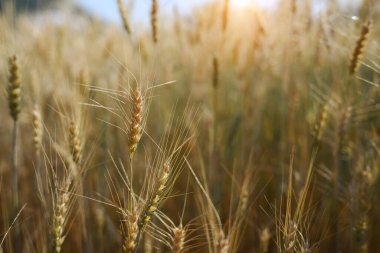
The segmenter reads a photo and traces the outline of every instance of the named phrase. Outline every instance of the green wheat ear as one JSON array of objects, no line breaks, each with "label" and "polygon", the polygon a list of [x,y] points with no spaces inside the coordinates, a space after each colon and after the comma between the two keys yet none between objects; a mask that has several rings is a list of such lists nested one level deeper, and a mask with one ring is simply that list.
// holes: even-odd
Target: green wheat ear
[{"label": "green wheat ear", "polygon": [[8,102],[11,116],[15,122],[16,121],[17,121],[19,113],[21,110],[21,86],[19,74],[19,69],[16,56],[14,56],[9,58],[9,76],[8,95]]}]

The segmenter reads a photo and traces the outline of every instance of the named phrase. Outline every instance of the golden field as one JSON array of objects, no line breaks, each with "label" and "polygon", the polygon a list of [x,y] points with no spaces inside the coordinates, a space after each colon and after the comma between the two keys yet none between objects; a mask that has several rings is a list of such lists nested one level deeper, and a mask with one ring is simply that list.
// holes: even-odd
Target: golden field
[{"label": "golden field", "polygon": [[209,252],[220,253],[247,252],[361,252],[377,252],[380,234],[379,135],[380,84],[379,3],[364,0],[359,9],[347,11],[332,0],[320,13],[314,12],[312,0],[284,0],[275,8],[266,11],[258,8],[233,9],[229,0],[212,1],[181,16],[177,9],[169,10],[155,0],[150,1],[149,26],[134,23],[127,2],[116,0],[123,26],[100,21],[74,9],[59,16],[20,12],[7,8],[0,14],[0,110],[0,252],[147,252]]}]

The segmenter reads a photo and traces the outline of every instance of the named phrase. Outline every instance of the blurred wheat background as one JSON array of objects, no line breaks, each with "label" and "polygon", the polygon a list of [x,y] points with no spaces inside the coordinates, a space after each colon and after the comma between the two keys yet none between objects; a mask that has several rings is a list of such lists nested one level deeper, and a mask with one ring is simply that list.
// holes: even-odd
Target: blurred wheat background
[{"label": "blurred wheat background", "polygon": [[230,0],[215,0],[185,7],[174,1],[145,0],[146,11],[135,11],[141,0],[110,0],[115,8],[112,21],[96,16],[73,1],[0,1],[0,248],[0,252],[125,252],[174,252],[207,252],[222,253],[245,252],[346,252],[357,253],[378,252],[380,233],[379,133],[380,85],[379,3],[374,0],[355,1],[343,5],[338,1],[284,0],[265,6]]}]

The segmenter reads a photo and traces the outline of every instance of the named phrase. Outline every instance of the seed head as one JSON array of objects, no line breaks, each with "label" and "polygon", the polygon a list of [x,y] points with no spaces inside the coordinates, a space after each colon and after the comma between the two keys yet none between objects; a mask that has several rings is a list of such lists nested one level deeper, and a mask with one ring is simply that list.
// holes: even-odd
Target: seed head
[{"label": "seed head", "polygon": [[11,115],[14,121],[17,121],[19,113],[21,109],[21,89],[19,73],[19,69],[16,56],[12,56],[14,57],[9,58],[9,77],[8,82],[9,80],[8,91],[8,101],[10,112]]}]

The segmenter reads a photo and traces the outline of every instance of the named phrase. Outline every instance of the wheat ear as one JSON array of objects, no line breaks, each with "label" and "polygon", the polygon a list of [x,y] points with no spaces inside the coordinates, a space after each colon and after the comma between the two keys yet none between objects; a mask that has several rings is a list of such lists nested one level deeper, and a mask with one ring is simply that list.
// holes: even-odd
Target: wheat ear
[{"label": "wheat ear", "polygon": [[363,25],[360,36],[356,43],[354,50],[352,54],[349,66],[349,71],[351,75],[355,75],[357,72],[360,66],[360,62],[363,56],[363,54],[368,38],[369,35],[371,22],[367,21],[368,22]]},{"label": "wheat ear", "polygon": [[151,20],[152,34],[153,42],[156,43],[158,42],[158,1],[156,0],[152,0],[151,15]]},{"label": "wheat ear", "polygon": [[179,226],[174,228],[173,231],[174,235],[173,242],[171,249],[171,252],[174,253],[180,253],[183,251],[185,240],[186,232],[182,225]]},{"label": "wheat ear", "polygon": [[39,153],[42,145],[43,131],[41,113],[39,107],[37,106],[39,105],[35,105],[33,110],[32,113],[33,134],[33,144],[36,154],[40,154]]},{"label": "wheat ear", "polygon": [[123,243],[122,244],[122,249],[123,253],[130,253],[134,251],[137,245],[137,238],[139,233],[138,220],[138,214],[136,210],[133,210],[130,215],[126,214],[123,215],[125,219],[122,224],[121,232],[122,236]]},{"label": "wheat ear", "polygon": [[151,197],[145,205],[143,210],[139,217],[138,222],[138,231],[137,236],[135,242],[135,249],[131,252],[136,252],[141,236],[144,230],[146,225],[150,222],[154,214],[163,200],[167,191],[168,183],[170,177],[171,167],[170,162],[165,162],[162,169],[159,177],[157,180],[157,184],[154,192]]},{"label": "wheat ear", "polygon": [[54,207],[53,219],[52,228],[52,253],[60,253],[62,245],[65,239],[65,234],[64,236],[65,228],[69,214],[70,206],[72,198],[69,191],[72,186],[72,179],[70,175],[64,180],[63,189],[58,189],[55,206]]},{"label": "wheat ear", "polygon": [[132,160],[134,154],[137,148],[137,146],[139,142],[142,135],[142,122],[143,100],[143,96],[140,89],[136,88],[131,90],[132,109],[131,110],[131,118],[129,130],[129,147],[130,159]]},{"label": "wheat ear", "polygon": [[8,93],[8,102],[11,116],[15,122],[16,120],[17,122],[21,107],[21,85],[19,73],[19,67],[18,65],[16,56],[14,56],[9,58],[9,77],[8,82],[9,80]]},{"label": "wheat ear", "polygon": [[219,236],[218,243],[217,245],[218,253],[228,253],[230,249],[230,243],[229,238],[225,236],[224,232],[221,229]]},{"label": "wheat ear", "polygon": [[77,166],[79,165],[82,159],[82,145],[81,143],[79,129],[75,121],[71,121],[70,123],[69,130],[69,140],[70,150],[72,157],[73,160]]},{"label": "wheat ear", "polygon": [[260,231],[259,239],[260,237],[260,253],[267,253],[269,248],[269,241],[271,237],[271,235],[270,231],[268,227],[265,228]]},{"label": "wheat ear", "polygon": [[157,210],[160,203],[162,202],[167,185],[168,179],[169,179],[171,166],[169,162],[165,162],[167,163],[164,163],[162,172],[158,180],[158,184],[155,193],[153,197],[147,204],[141,220],[140,223],[139,227],[142,228],[151,220],[152,216]]},{"label": "wheat ear", "polygon": [[314,137],[316,142],[322,141],[321,140],[322,138],[325,130],[326,128],[327,122],[330,115],[330,107],[327,101],[322,107],[320,110],[314,125],[313,134]]},{"label": "wheat ear", "polygon": [[125,30],[128,34],[131,34],[131,30],[127,17],[127,12],[124,5],[122,0],[117,0],[117,3],[119,11],[121,18],[122,18],[123,26]]}]

